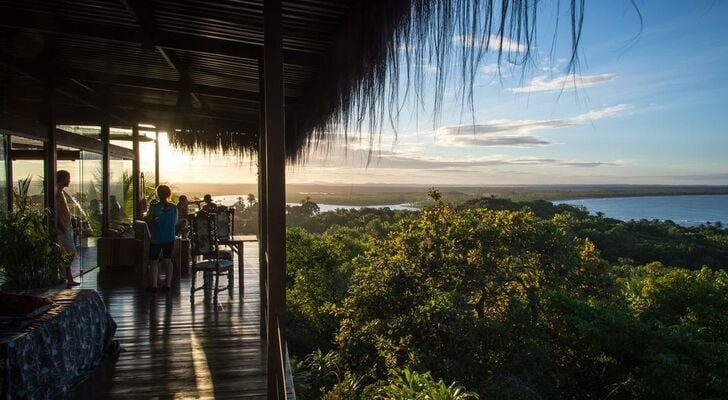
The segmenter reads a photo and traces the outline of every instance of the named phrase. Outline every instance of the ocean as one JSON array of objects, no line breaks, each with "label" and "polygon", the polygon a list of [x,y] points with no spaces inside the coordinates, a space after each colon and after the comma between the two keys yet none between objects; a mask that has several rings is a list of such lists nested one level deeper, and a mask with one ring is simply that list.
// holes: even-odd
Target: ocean
[{"label": "ocean", "polygon": [[590,213],[595,214],[600,211],[607,217],[626,221],[630,220],[649,219],[670,220],[682,226],[696,226],[709,222],[719,222],[728,226],[728,195],[676,195],[671,196],[618,197],[610,198],[600,198],[554,201],[555,204],[567,204],[577,206],[584,206]]}]

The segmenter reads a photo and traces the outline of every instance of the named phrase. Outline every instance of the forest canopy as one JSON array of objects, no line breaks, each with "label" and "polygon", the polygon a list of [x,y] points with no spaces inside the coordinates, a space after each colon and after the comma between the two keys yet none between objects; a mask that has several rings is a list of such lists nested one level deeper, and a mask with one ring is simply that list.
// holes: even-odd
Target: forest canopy
[{"label": "forest canopy", "polygon": [[728,397],[728,277],[722,266],[726,264],[728,231],[716,225],[685,229],[669,222],[649,221],[622,222],[588,214],[582,209],[543,202],[518,203],[489,197],[454,206],[445,203],[434,190],[435,205],[418,212],[364,209],[318,213],[311,204],[289,208],[289,221],[299,226],[288,228],[287,247],[288,344],[293,354],[297,395],[302,399],[487,398],[537,399],[558,398],[639,398],[690,399],[724,398]]}]

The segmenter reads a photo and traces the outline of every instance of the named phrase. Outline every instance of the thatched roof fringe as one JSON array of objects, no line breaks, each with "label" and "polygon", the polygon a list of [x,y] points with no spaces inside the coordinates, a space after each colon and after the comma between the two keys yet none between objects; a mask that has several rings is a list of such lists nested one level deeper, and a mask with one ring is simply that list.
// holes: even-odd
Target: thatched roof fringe
[{"label": "thatched roof fringe", "polygon": [[258,139],[257,132],[243,132],[212,128],[210,129],[176,129],[168,133],[170,144],[174,147],[195,154],[201,153],[207,155],[212,155],[218,153],[222,153],[236,156],[242,159],[243,157],[252,156],[257,153]]},{"label": "thatched roof fringe", "polygon": [[[529,62],[536,40],[538,14],[543,2],[531,0],[371,0],[354,2],[317,78],[308,88],[302,103],[288,121],[287,144],[289,156],[297,161],[313,145],[333,142],[337,134],[347,140],[348,132],[379,132],[386,122],[396,131],[398,117],[406,98],[414,95],[418,103],[424,104],[423,92],[430,88],[427,73],[434,71],[434,103],[431,111],[434,125],[442,108],[442,100],[447,83],[452,79],[459,79],[462,89],[463,104],[472,106],[473,86],[479,66],[487,53],[496,53],[498,65],[505,63],[523,65]],[[556,0],[557,9],[565,1],[570,9],[571,52],[567,69],[571,72],[578,66],[578,51],[583,24],[584,0],[560,0]],[[427,64],[431,71],[424,72],[423,64]]]}]

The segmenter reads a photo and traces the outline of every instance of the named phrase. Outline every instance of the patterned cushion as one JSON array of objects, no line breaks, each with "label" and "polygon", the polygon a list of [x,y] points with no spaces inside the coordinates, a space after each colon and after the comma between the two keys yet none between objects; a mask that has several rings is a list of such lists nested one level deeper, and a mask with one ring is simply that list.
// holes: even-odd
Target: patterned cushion
[{"label": "patterned cushion", "polygon": [[216,264],[219,265],[220,270],[227,271],[231,269],[233,265],[232,261],[226,260],[218,260],[217,263],[213,260],[208,260],[197,263],[192,267],[196,270],[216,270]]},{"label": "patterned cushion", "polygon": [[33,296],[8,293],[0,293],[0,317],[23,318],[28,318],[33,317],[49,309],[53,305],[53,301],[47,298]]}]

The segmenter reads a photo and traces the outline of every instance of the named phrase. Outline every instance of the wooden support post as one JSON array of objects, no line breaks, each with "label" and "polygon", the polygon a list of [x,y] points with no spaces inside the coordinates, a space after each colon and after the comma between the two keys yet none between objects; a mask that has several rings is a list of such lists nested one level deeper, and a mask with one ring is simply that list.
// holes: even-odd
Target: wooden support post
[{"label": "wooden support post", "polygon": [[102,155],[102,236],[104,236],[106,232],[110,227],[110,203],[109,205],[110,197],[110,129],[107,116],[105,114],[101,126],[101,139],[103,148]]},{"label": "wooden support post", "polygon": [[266,185],[267,203],[267,257],[268,261],[267,298],[267,385],[268,400],[285,398],[285,379],[281,343],[285,343],[286,307],[285,197],[285,125],[282,32],[282,13],[281,0],[267,0],[264,4],[264,84]]},{"label": "wooden support post", "polygon": [[10,154],[12,142],[12,135],[6,135],[4,139],[5,143],[5,152],[4,156],[5,168],[6,190],[7,206],[6,210],[8,215],[12,213],[13,209],[14,195],[14,188],[12,166],[12,159],[10,158]]},{"label": "wooden support post", "polygon": [[44,116],[46,129],[46,137],[44,143],[44,181],[45,207],[50,213],[47,221],[50,232],[54,232],[56,228],[55,218],[56,208],[55,194],[56,190],[56,176],[57,162],[55,126],[55,122],[53,108],[53,88],[52,79],[49,77],[46,87],[46,107]]},{"label": "wooden support post", "polygon": [[134,158],[132,166],[133,206],[133,220],[141,219],[141,213],[139,201],[141,197],[139,193],[143,193],[143,188],[140,187],[140,152],[139,129],[138,124],[134,124],[132,127],[132,138]]},{"label": "wooden support post", "polygon": [[263,63],[260,59],[258,63],[259,73],[260,111],[260,118],[258,132],[259,137],[258,154],[258,189],[259,221],[259,270],[260,302],[261,306],[260,315],[260,337],[266,336],[267,294],[267,261],[266,257],[267,245],[267,226],[268,222],[267,215],[267,179],[266,160],[265,119],[264,96],[265,92],[263,83],[264,79],[263,75]]},{"label": "wooden support post", "polygon": [[155,189],[160,183],[160,149],[159,136],[159,132],[157,129],[155,132],[155,181],[154,179],[155,185]]}]

